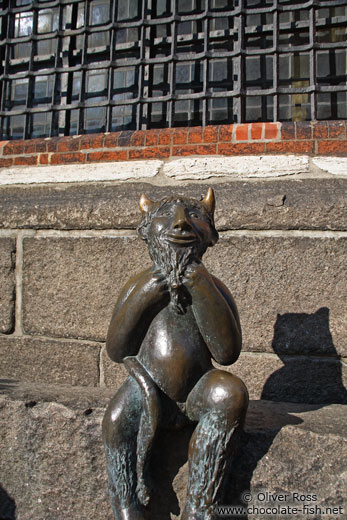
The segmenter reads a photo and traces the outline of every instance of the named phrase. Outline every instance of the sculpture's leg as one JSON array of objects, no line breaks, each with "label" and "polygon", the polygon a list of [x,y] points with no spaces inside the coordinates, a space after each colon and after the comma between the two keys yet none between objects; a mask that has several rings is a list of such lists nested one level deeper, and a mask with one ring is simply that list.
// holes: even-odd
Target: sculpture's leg
[{"label": "sculpture's leg", "polygon": [[124,363],[128,372],[136,381],[141,390],[142,402],[142,410],[140,423],[138,432],[136,473],[137,471],[137,485],[136,489],[138,500],[145,506],[149,504],[150,497],[146,482],[146,475],[152,447],[157,431],[159,423],[161,409],[158,390],[151,377],[141,363],[134,357],[126,357]]},{"label": "sculpture's leg", "polygon": [[216,504],[220,503],[227,462],[236,446],[238,436],[243,425],[248,404],[248,392],[242,381],[232,374],[218,370],[212,370],[203,376],[190,393],[187,400],[187,413],[190,419],[199,422],[192,436],[189,447],[189,476],[187,500],[186,506],[182,516],[182,520],[211,520],[218,517],[214,511]]},{"label": "sculpture's leg", "polygon": [[109,481],[109,488],[112,507],[116,520],[144,520],[137,498],[136,489],[137,484],[136,467],[137,436],[139,429],[141,417],[142,401],[141,394],[138,383],[130,376],[125,382],[111,401],[106,411],[103,422],[103,435]]}]

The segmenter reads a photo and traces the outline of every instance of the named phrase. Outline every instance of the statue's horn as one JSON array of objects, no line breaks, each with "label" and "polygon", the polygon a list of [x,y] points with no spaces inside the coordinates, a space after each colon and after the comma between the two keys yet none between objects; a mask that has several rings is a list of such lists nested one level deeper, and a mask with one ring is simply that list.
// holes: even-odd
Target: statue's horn
[{"label": "statue's horn", "polygon": [[142,194],[139,201],[139,206],[142,213],[147,213],[150,209],[154,203],[154,202],[149,199],[145,194]]},{"label": "statue's horn", "polygon": [[202,202],[207,208],[209,212],[213,215],[214,214],[215,206],[215,196],[214,191],[210,186],[208,190],[208,191]]}]

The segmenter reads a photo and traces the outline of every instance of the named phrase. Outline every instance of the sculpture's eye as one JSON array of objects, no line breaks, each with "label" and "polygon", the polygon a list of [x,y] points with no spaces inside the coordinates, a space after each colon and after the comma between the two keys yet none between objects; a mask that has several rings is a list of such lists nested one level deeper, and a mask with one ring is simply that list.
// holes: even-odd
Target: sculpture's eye
[{"label": "sculpture's eye", "polygon": [[171,215],[171,212],[168,208],[167,210],[163,210],[163,211],[159,213],[159,216],[167,217]]},{"label": "sculpture's eye", "polygon": [[200,212],[196,211],[192,211],[189,213],[190,217],[197,219],[203,220],[203,216]]}]

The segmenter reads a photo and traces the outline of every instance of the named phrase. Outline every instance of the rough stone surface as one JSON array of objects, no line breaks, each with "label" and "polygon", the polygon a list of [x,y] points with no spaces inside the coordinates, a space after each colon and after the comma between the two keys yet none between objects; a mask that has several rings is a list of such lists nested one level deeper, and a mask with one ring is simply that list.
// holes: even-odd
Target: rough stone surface
[{"label": "rough stone surface", "polygon": [[[244,336],[244,350],[282,354],[346,356],[346,334],[343,302],[346,298],[346,286],[344,278],[346,250],[346,239],[291,237],[280,235],[275,237],[245,234],[220,239],[219,243],[206,254],[206,264],[212,273],[219,277],[233,293],[239,308]],[[104,340],[113,308],[120,290],[129,277],[149,265],[150,261],[143,242],[138,238],[95,238],[25,238],[24,244],[23,300],[24,304],[23,324],[26,333],[52,336]]]},{"label": "rough stone surface", "polygon": [[36,339],[28,337],[23,338],[15,337],[6,337],[0,336],[0,377],[5,378],[31,382],[80,386],[99,386],[99,365],[100,347],[94,344],[65,340],[58,341],[47,339]]},{"label": "rough stone surface", "polygon": [[10,238],[0,238],[0,333],[7,333],[11,332],[14,326],[14,308],[15,276],[14,272],[15,268],[15,240]]},{"label": "rough stone surface", "polygon": [[165,163],[163,170],[165,175],[181,180],[198,180],[207,179],[214,176],[224,176],[257,177],[265,178],[304,173],[309,170],[309,160],[307,156],[282,155],[272,156],[245,156],[223,157],[187,158],[173,160]]},{"label": "rough stone surface", "polygon": [[1,486],[8,497],[7,510],[12,511],[12,516],[4,517],[19,520],[84,520],[88,518],[107,520],[113,520],[108,502],[107,493],[106,474],[101,437],[102,408],[95,409],[85,398],[81,405],[74,389],[74,397],[68,406],[57,395],[50,402],[33,392],[29,392],[24,400],[0,398],[0,442],[2,453],[0,459]]},{"label": "rough stone surface", "polygon": [[[99,391],[88,393],[82,389],[70,391],[56,388],[18,388],[9,382],[1,381],[0,412],[0,464],[2,504],[0,508],[1,517],[20,520],[59,520],[92,518],[96,520],[113,520],[108,502],[106,476],[101,437],[101,421],[110,392],[104,394]],[[345,409],[342,405],[316,406],[259,401],[250,403],[245,429],[233,467],[233,483],[229,488],[228,504],[235,502],[244,490],[251,490],[254,496],[262,489],[272,493],[315,492],[318,496],[318,505],[344,506],[343,500],[346,486],[344,459],[346,451]],[[187,472],[186,455],[191,428],[177,432],[163,432],[159,437],[155,448],[151,471],[154,478],[154,489],[150,516],[151,520],[166,520],[178,518],[185,499]],[[298,518],[308,518],[304,514]]]},{"label": "rough stone surface", "polygon": [[136,238],[93,238],[24,238],[23,293],[23,326],[26,333],[62,337],[85,338],[95,340],[104,340],[115,302],[121,289],[129,277],[149,265],[150,261],[142,241]]},{"label": "rough stone surface", "polygon": [[101,361],[103,369],[104,379],[104,384],[108,387],[114,389],[114,391],[118,390],[118,389],[128,376],[128,374],[123,364],[114,363],[108,356],[105,348],[102,353]]},{"label": "rough stone surface", "polygon": [[347,176],[347,158],[335,157],[318,157],[313,159],[313,163],[321,169],[335,175]]},{"label": "rough stone surface", "polygon": [[178,183],[173,186],[156,186],[148,183],[104,184],[92,184],[49,186],[9,186],[1,188],[0,197],[0,227],[7,228],[70,229],[116,229],[135,228],[138,224],[140,216],[137,202],[143,191],[156,201],[168,195],[184,195],[197,198],[205,193],[209,184],[214,187],[217,199],[216,224],[220,230],[235,229],[321,229],[342,230],[346,229],[346,213],[345,206],[346,180],[338,178],[282,179],[274,180],[237,180],[226,183],[211,180],[208,184],[196,183]]},{"label": "rough stone surface", "polygon": [[346,356],[346,333],[344,304],[347,288],[345,277],[347,242],[345,238],[311,238],[300,236],[286,237],[280,234],[274,237],[244,234],[221,239],[217,245],[206,253],[205,262],[210,271],[222,280],[234,295],[240,313],[244,342],[244,350],[249,351],[274,352],[279,355],[292,354],[309,355]]},{"label": "rough stone surface", "polygon": [[0,185],[48,183],[93,182],[108,181],[153,177],[157,174],[162,164],[162,161],[154,160],[149,161],[126,161],[106,163],[63,165],[58,166],[26,167],[14,167],[1,171],[0,181]]}]

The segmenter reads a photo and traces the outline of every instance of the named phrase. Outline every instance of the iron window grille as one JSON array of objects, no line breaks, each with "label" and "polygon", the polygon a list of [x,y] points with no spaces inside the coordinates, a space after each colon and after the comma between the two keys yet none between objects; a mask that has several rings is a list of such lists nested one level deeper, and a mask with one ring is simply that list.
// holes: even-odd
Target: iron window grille
[{"label": "iron window grille", "polygon": [[10,0],[0,2],[0,113],[2,138],[9,139],[79,134],[94,132],[240,122],[292,121],[347,118],[347,2],[341,0],[88,0]]}]

